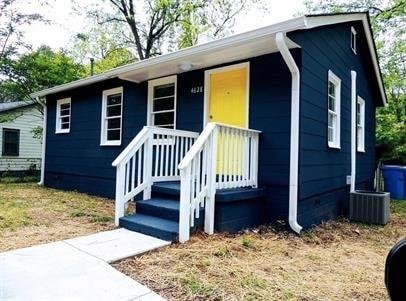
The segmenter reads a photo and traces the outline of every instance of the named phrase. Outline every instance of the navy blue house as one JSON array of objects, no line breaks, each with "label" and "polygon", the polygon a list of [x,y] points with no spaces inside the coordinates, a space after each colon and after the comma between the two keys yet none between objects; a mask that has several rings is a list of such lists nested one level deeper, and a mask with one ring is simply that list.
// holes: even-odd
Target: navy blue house
[{"label": "navy blue house", "polygon": [[[123,217],[119,208],[116,213],[122,226],[168,239],[175,239],[183,226],[189,229],[204,223],[209,234],[211,222],[218,231],[235,231],[274,220],[286,220],[295,232],[346,213],[349,191],[357,189],[373,189],[375,165],[375,108],[386,104],[386,100],[368,16],[364,13],[305,16],[120,67],[101,74],[34,93],[34,97],[46,98],[45,142],[43,158],[42,182],[45,186],[66,190],[75,190],[126,202],[135,199],[137,203],[137,214]],[[197,217],[182,223],[182,206],[179,199],[191,201],[184,207]],[[210,187],[215,187],[215,196],[210,203]],[[214,210],[214,217],[208,217]]]}]

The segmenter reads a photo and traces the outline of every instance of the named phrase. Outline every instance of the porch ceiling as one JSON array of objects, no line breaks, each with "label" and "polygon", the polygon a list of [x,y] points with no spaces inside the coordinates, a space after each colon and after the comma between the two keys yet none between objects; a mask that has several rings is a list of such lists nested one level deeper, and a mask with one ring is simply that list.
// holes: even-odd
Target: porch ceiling
[{"label": "porch ceiling", "polygon": [[[248,41],[241,41],[240,43],[231,45],[222,45],[218,47],[208,47],[206,49],[164,62],[158,62],[152,66],[151,65],[135,69],[125,73],[120,74],[119,78],[135,82],[141,82],[155,78],[175,74],[181,73],[192,70],[200,69],[227,63],[246,59],[278,51],[274,34]],[[296,48],[300,46],[288,39],[288,48]]]}]

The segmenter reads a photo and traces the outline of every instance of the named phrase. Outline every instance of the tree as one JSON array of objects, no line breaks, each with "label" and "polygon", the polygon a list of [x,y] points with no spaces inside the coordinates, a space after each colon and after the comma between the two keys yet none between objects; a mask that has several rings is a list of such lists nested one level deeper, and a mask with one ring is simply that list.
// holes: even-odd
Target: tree
[{"label": "tree", "polygon": [[406,41],[405,37],[406,13],[406,0],[390,0],[383,6],[382,1],[372,0],[364,0],[360,1],[350,0],[345,1],[341,0],[316,1],[308,0],[304,2],[309,13],[349,12],[354,11],[369,11],[374,31],[374,37],[377,47],[388,102],[388,106],[383,108],[379,108],[377,112],[377,128],[376,130],[377,142],[382,148],[381,160],[399,163],[406,164],[406,87],[405,83],[406,73]]},{"label": "tree", "polygon": [[228,32],[233,24],[237,15],[249,9],[251,5],[262,5],[262,1],[246,0],[129,0],[105,0],[104,3],[108,3],[114,9],[107,14],[105,6],[100,6],[90,12],[90,16],[94,17],[99,24],[111,23],[125,25],[130,34],[123,33],[128,46],[133,46],[138,59],[142,60],[162,53],[164,47],[175,48],[180,48],[190,46],[196,44],[199,34],[204,33],[212,37],[218,37]]},{"label": "tree", "polygon": [[[21,26],[24,25],[30,24],[37,21],[45,21],[41,15],[37,14],[28,14],[20,12],[18,6],[23,4],[23,1],[15,0],[0,0],[0,69],[3,60],[11,56],[16,54],[19,48],[27,48],[28,45],[24,42],[24,34],[21,29]],[[46,2],[41,1],[42,5]]]},{"label": "tree", "polygon": [[94,59],[94,71],[96,74],[134,61],[136,56],[127,48],[122,38],[123,27],[118,24],[104,24],[92,27],[88,32],[77,34],[74,39],[73,45],[69,51],[70,56],[76,61],[85,66],[86,66],[87,74],[90,74],[90,69],[89,62],[91,58]]},{"label": "tree", "polygon": [[[16,59],[8,59],[7,64],[1,71],[0,76],[4,78],[0,84],[0,101],[14,101],[21,100],[38,102],[31,98],[30,94],[36,91],[79,79],[85,75],[85,68],[81,65],[75,62],[62,51],[55,52],[46,46],[41,46],[38,50],[24,55]],[[40,111],[42,112],[42,106],[37,102]]]}]

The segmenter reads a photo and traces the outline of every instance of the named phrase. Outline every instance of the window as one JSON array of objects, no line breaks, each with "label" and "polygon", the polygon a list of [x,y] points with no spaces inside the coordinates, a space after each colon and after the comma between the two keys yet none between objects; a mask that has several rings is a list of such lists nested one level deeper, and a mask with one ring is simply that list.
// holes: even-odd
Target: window
[{"label": "window", "polygon": [[328,146],[332,148],[340,148],[340,102],[341,80],[333,72],[329,71],[328,74]]},{"label": "window", "polygon": [[149,81],[148,90],[148,125],[150,125],[167,128],[174,129],[176,128],[176,76],[167,77],[155,80]]},{"label": "window", "polygon": [[356,113],[356,117],[357,137],[357,151],[362,152],[366,151],[365,150],[365,101],[360,97],[359,96],[357,100]]},{"label": "window", "polygon": [[2,155],[5,156],[19,156],[20,133],[20,130],[16,129],[9,129],[3,128],[3,142]]},{"label": "window", "polygon": [[56,124],[56,133],[68,133],[70,132],[71,112],[71,100],[70,98],[67,98],[63,99],[57,100]]},{"label": "window", "polygon": [[101,136],[101,145],[121,145],[122,127],[122,103],[123,87],[103,91],[102,113]]},{"label": "window", "polygon": [[351,48],[355,55],[356,53],[357,55],[357,49],[356,51],[357,43],[357,33],[355,29],[353,28],[355,27],[351,27]]}]

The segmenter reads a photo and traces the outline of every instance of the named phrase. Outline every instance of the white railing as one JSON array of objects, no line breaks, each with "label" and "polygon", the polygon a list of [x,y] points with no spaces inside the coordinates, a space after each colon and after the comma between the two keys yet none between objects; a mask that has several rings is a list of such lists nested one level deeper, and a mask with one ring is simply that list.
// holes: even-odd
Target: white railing
[{"label": "white railing", "polygon": [[227,125],[215,123],[209,123],[179,165],[181,185],[179,229],[179,241],[184,242],[189,239],[190,231],[190,227],[194,226],[195,218],[199,218],[200,211],[200,207],[205,207],[205,232],[211,235],[214,231],[214,215],[215,197],[216,189],[220,189],[244,187],[257,187],[259,131],[235,127]]},{"label": "white railing", "polygon": [[200,134],[193,132],[145,126],[114,161],[112,165],[117,168],[116,175],[115,221],[117,226],[120,217],[124,216],[125,208],[127,203],[140,193],[143,192],[143,199],[149,199],[151,196],[151,187],[154,182],[165,181],[173,181],[180,180],[180,174],[178,165],[194,143]]}]

